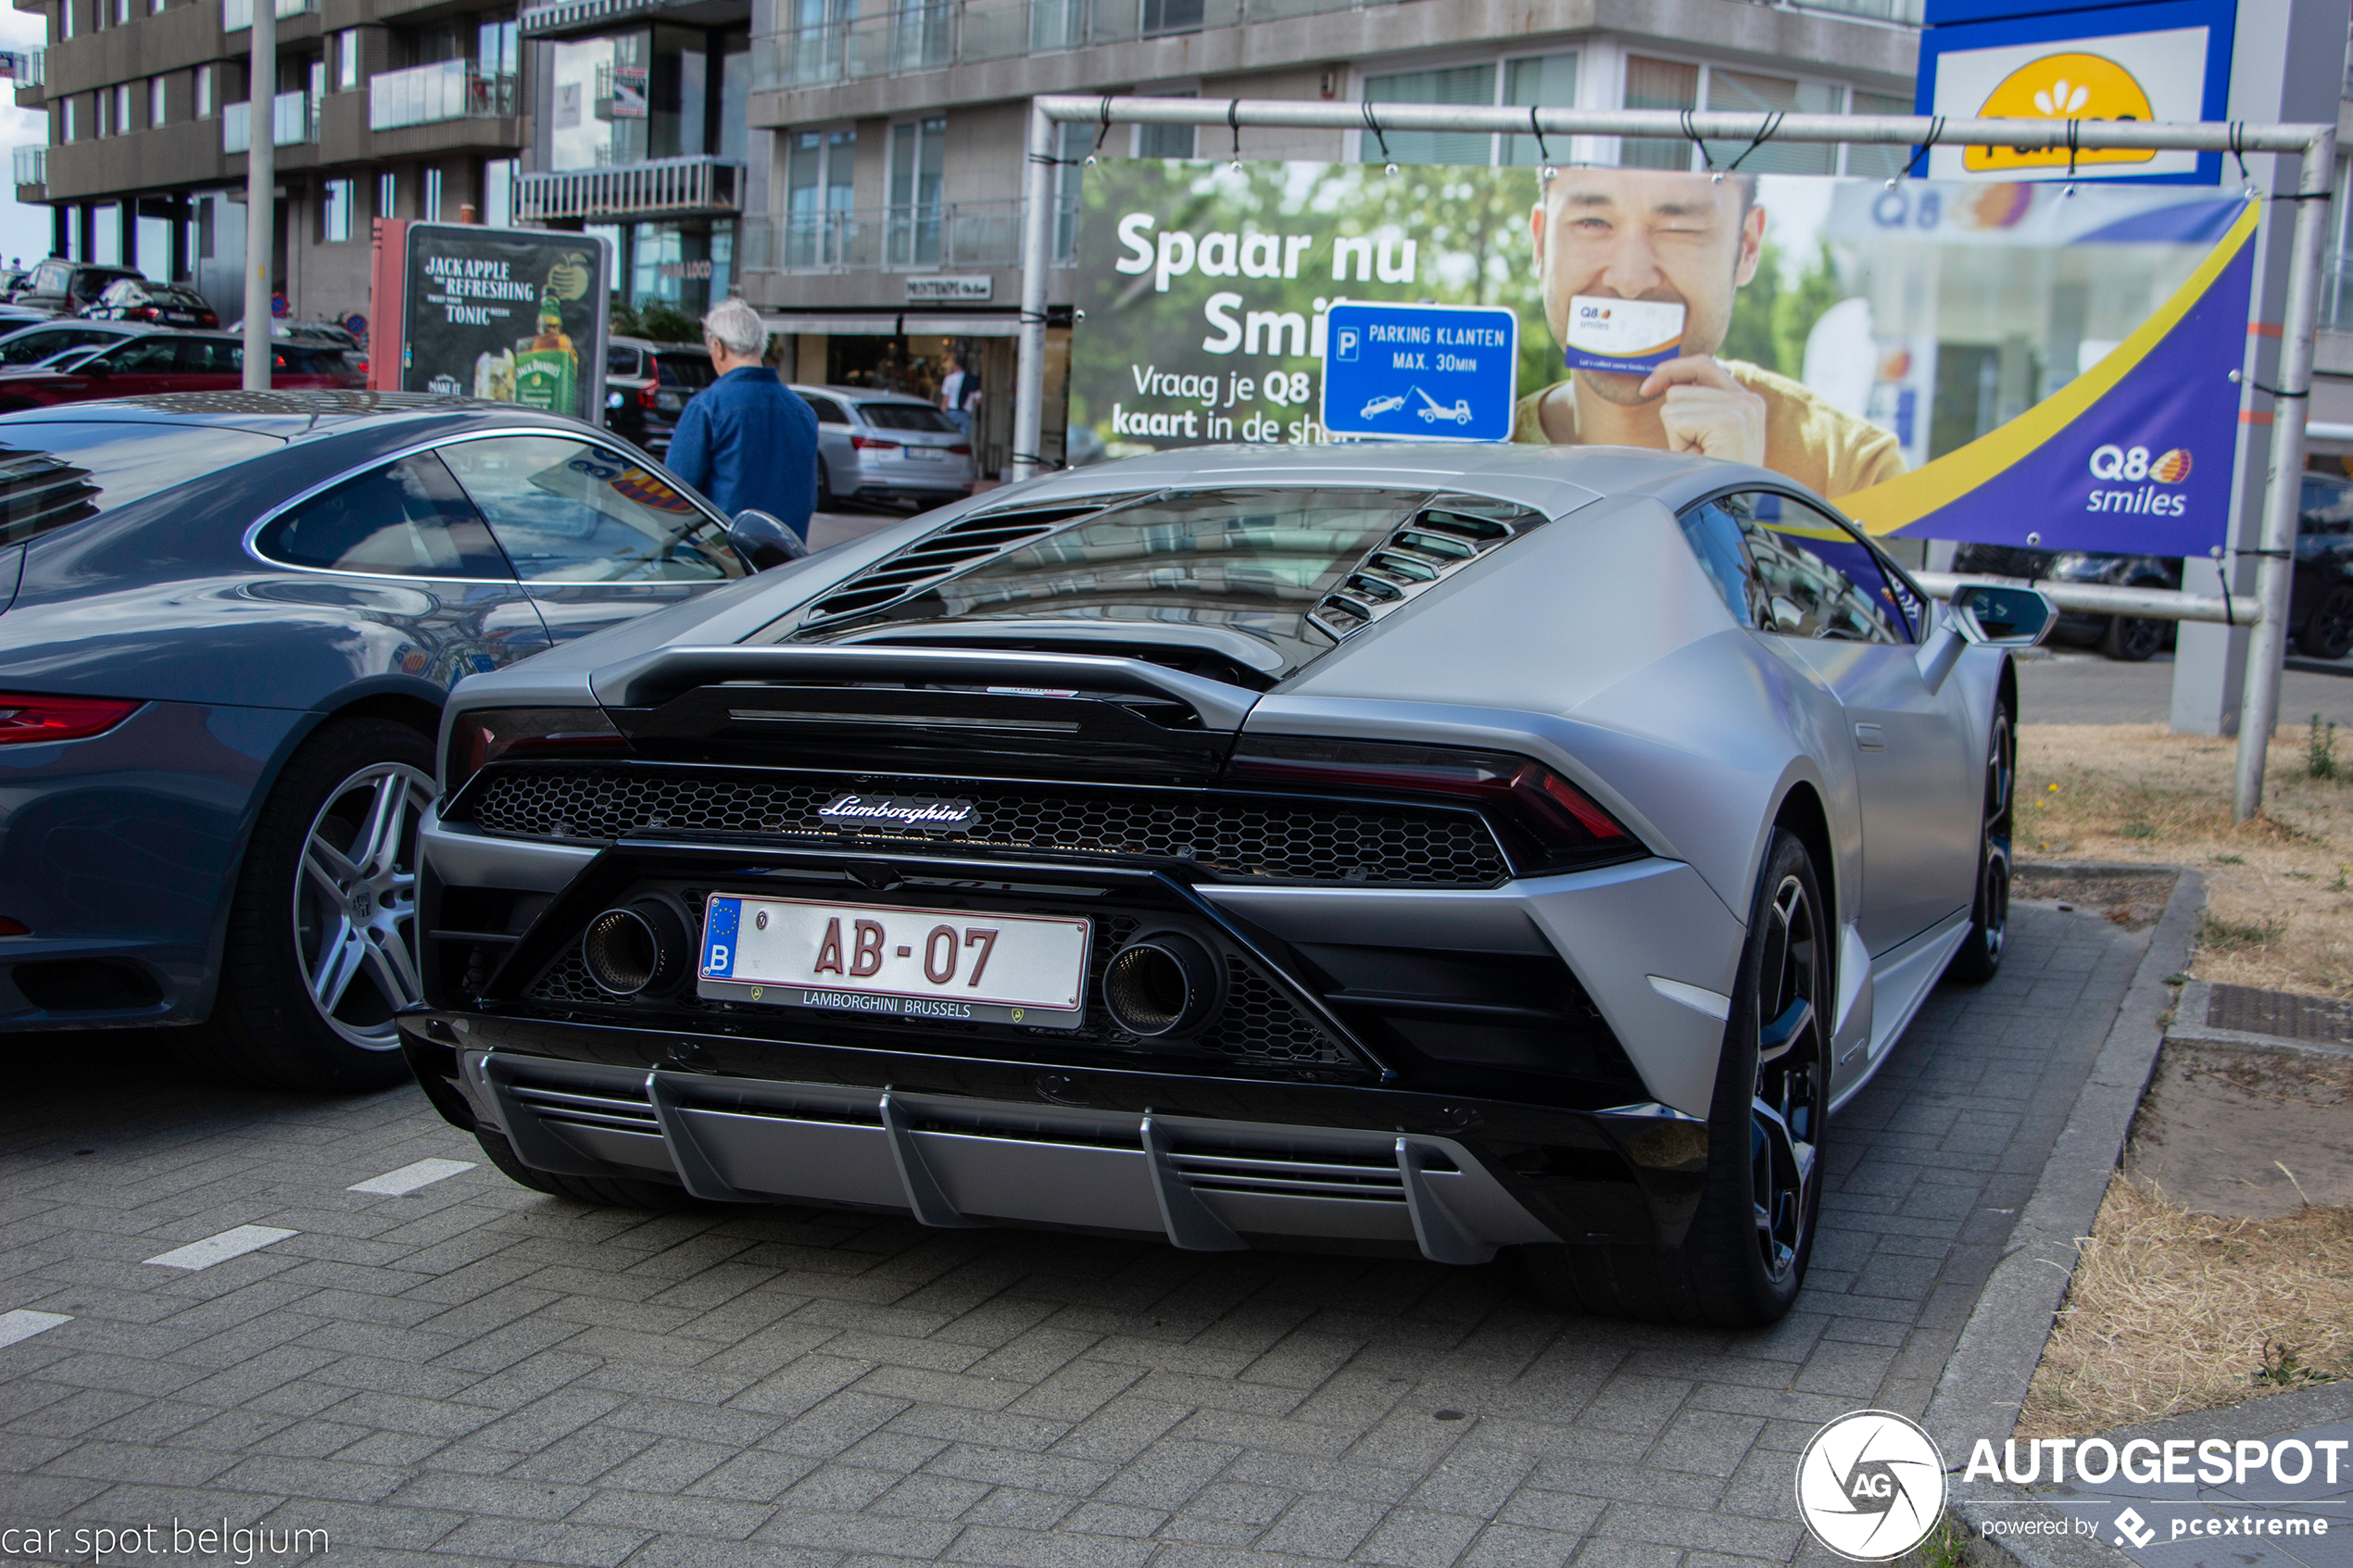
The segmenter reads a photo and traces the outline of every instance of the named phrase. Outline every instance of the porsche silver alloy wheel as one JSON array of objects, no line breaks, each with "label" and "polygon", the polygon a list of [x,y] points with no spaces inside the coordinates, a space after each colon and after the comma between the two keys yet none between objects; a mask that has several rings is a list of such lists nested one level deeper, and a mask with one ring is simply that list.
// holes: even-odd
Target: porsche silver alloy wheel
[{"label": "porsche silver alloy wheel", "polygon": [[422,999],[413,939],[419,822],[434,794],[431,777],[412,766],[381,761],[355,771],[333,791],[308,826],[294,891],[292,916],[296,958],[309,997],[324,1022],[345,1040],[366,1050],[391,1050],[398,1045],[393,1013]]},{"label": "porsche silver alloy wheel", "polygon": [[1792,874],[1784,876],[1771,897],[1759,979],[1757,1061],[1751,1127],[1752,1191],[1757,1243],[1766,1277],[1776,1285],[1787,1279],[1804,1248],[1810,1217],[1827,1079],[1821,985],[1825,969],[1821,933],[1803,883]]}]

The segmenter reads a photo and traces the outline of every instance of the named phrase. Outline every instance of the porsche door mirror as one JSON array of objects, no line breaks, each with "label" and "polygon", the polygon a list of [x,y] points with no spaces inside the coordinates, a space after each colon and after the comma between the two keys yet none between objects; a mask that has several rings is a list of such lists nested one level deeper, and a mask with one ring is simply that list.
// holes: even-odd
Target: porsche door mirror
[{"label": "porsche door mirror", "polygon": [[1971,643],[1996,647],[2023,648],[2038,645],[2056,624],[2059,611],[2049,596],[2036,589],[1978,583],[1961,585],[1951,600],[1957,630]]},{"label": "porsche door mirror", "polygon": [[807,544],[784,522],[773,515],[760,509],[747,509],[736,514],[727,536],[730,544],[755,571],[770,570],[808,555]]}]

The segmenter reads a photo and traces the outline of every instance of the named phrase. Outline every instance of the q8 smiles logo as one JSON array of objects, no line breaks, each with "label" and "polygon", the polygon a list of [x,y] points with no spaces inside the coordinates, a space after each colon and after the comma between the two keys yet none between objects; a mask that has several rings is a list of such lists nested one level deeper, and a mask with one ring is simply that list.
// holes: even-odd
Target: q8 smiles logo
[{"label": "q8 smiles logo", "polygon": [[1942,1515],[1945,1499],[1945,1470],[1936,1446],[1922,1428],[1904,1416],[1883,1411],[1865,1409],[1841,1417],[1821,1427],[1806,1449],[1796,1470],[1795,1489],[1800,1514],[1815,1537],[1836,1554],[1854,1561],[1881,1562],[1903,1555],[1925,1539]]},{"label": "q8 smiles logo", "polygon": [[2187,447],[2175,447],[2155,456],[2143,445],[2126,448],[2109,443],[2099,446],[2092,453],[2087,465],[2094,480],[2135,486],[2132,489],[2095,489],[2090,491],[2085,510],[2178,517],[2185,515],[2188,497],[2181,494],[2169,494],[2158,487],[2178,485],[2190,475],[2193,457]]}]

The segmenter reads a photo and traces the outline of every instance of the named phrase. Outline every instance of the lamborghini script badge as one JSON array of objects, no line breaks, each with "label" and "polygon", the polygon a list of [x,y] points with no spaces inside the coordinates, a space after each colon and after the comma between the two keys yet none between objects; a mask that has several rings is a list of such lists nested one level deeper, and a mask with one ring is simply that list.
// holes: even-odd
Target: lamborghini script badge
[{"label": "lamborghini script badge", "polygon": [[980,818],[975,805],[969,800],[929,797],[870,797],[847,792],[817,809],[817,817],[829,826],[850,828],[868,826],[908,828],[933,833],[953,832],[971,828]]}]

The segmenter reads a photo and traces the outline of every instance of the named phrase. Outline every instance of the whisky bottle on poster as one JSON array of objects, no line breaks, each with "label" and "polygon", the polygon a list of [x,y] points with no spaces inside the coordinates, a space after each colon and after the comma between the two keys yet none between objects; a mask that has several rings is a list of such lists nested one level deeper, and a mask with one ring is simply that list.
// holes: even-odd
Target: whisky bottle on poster
[{"label": "whisky bottle on poster", "polygon": [[537,336],[519,342],[514,358],[514,402],[566,415],[578,415],[578,357],[573,340],[563,332],[560,306],[553,293],[545,293],[541,304]]}]

